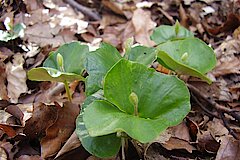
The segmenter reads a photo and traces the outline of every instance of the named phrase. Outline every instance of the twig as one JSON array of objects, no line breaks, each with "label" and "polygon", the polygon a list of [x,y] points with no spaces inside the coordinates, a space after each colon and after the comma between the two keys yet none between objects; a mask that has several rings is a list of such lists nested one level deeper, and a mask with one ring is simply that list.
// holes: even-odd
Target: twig
[{"label": "twig", "polygon": [[159,7],[159,11],[173,24],[175,23],[175,21],[172,16],[170,16],[167,12],[160,8]]},{"label": "twig", "polygon": [[74,8],[75,8],[81,12],[85,15],[89,17],[91,19],[96,21],[101,20],[101,19],[100,15],[94,12],[90,9],[80,4],[73,0],[65,0],[65,2],[72,6]]},{"label": "twig", "polygon": [[227,113],[237,120],[238,121],[240,121],[240,115],[236,113],[239,112],[232,109],[225,107],[217,103],[213,100],[198,90],[197,88],[190,84],[187,84],[188,87],[191,91],[192,92],[197,95],[204,99],[206,101],[213,107],[218,111],[225,113]]},{"label": "twig", "polygon": [[206,108],[197,98],[193,93],[192,96],[192,97],[196,103],[200,106],[202,110],[206,112],[208,114],[214,117],[219,118],[220,118],[218,115],[213,113]]},{"label": "twig", "polygon": [[57,85],[47,93],[47,97],[51,98],[55,95],[57,95],[64,91],[64,84],[62,83],[57,83]]},{"label": "twig", "polygon": [[232,136],[236,139],[239,140],[239,138],[237,134],[231,129],[228,123],[225,118],[224,114],[222,113],[220,113],[220,115],[224,125]]}]

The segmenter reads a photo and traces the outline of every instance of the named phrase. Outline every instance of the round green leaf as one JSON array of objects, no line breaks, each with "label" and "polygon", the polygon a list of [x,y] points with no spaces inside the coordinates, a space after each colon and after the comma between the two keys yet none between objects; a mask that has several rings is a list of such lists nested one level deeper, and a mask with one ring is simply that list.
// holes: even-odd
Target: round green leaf
[{"label": "round green leaf", "polygon": [[84,77],[81,77],[83,76],[72,73],[67,73],[61,72],[55,69],[51,68],[44,67],[40,67],[38,68],[34,68],[29,71],[28,70],[27,76],[28,74],[28,79],[38,81],[49,81],[64,82],[65,80],[69,82],[71,82],[75,80],[84,80]]},{"label": "round green leaf", "polygon": [[148,69],[146,66],[136,63],[125,60],[120,60],[108,73],[105,78],[104,89],[104,95],[108,101],[112,103],[117,106],[121,110],[129,114],[134,114],[134,108],[132,104],[129,99],[130,94],[133,92],[138,96],[138,102],[139,116],[147,118],[155,118],[161,116],[166,110],[178,107],[185,107],[188,105],[179,106],[179,103],[185,104],[189,104],[189,95],[188,90],[184,83],[180,80],[174,76],[166,75],[156,72],[152,69]]},{"label": "round green leaf", "polygon": [[128,58],[129,60],[137,62],[148,66],[151,65],[154,60],[156,60],[156,53],[154,48],[147,47],[143,46],[138,46],[131,48],[128,54]]},{"label": "round green leaf", "polygon": [[[104,95],[107,101],[96,101],[90,104],[88,108],[85,111],[83,117],[84,122],[88,131],[91,136],[99,136],[121,131],[123,131],[133,138],[138,140],[143,143],[151,141],[157,137],[160,133],[168,127],[180,123],[182,120],[190,110],[190,96],[187,88],[183,82],[174,76],[164,75],[156,72],[152,69],[149,69],[144,65],[132,62],[122,59],[106,74],[104,85]],[[138,103],[138,117],[134,112],[134,103]]]},{"label": "round green leaf", "polygon": [[194,37],[193,33],[188,30],[185,28],[179,25],[179,23],[177,23],[173,26],[165,25],[158,26],[160,27],[155,28],[150,38],[157,44],[158,44],[171,40],[185,38],[190,37]]},{"label": "round green leaf", "polygon": [[121,139],[114,134],[112,134],[101,136],[95,137],[91,137],[88,132],[83,121],[83,115],[85,108],[89,106],[93,101],[103,99],[103,92],[104,91],[100,90],[99,91],[90,96],[87,97],[84,102],[82,106],[81,112],[76,120],[76,133],[80,140],[83,147],[90,153],[98,157],[103,157],[101,158],[107,157],[111,157],[117,154],[120,148],[121,144]]},{"label": "round green leaf", "polygon": [[111,45],[106,43],[102,43],[100,47],[100,48],[95,51],[89,53],[87,57],[86,65],[86,69],[89,75],[86,81],[86,91],[87,95],[90,95],[102,88],[102,82],[103,78],[106,74],[109,69],[121,58],[120,54],[115,47],[111,46]]},{"label": "round green leaf", "polygon": [[84,148],[90,153],[98,157],[104,158],[108,157],[112,157],[118,153],[121,145],[121,139],[118,137],[117,137],[115,133],[107,135],[94,137],[91,137],[88,132],[83,121],[83,115],[81,112],[78,117],[76,121],[76,133],[80,140]]},{"label": "round green leaf", "polygon": [[[84,65],[86,57],[86,56],[89,52],[88,46],[86,45],[80,44],[80,42],[73,42],[65,44],[64,45],[60,47],[57,51],[51,53],[49,57],[47,58],[43,64],[43,67],[53,68],[63,72],[79,74],[83,74],[82,73],[84,69]],[[61,67],[58,63],[57,58],[58,53],[59,53],[62,55],[63,59],[63,67],[64,71],[62,71]]]},{"label": "round green leaf", "polygon": [[184,74],[187,74],[201,78],[209,82],[211,82],[204,74],[213,69],[216,63],[216,57],[212,49],[202,41],[196,38],[186,38],[186,39],[174,41],[169,41],[165,43],[161,44],[157,47],[159,51],[158,54],[158,58],[162,61],[158,61],[161,63],[165,63],[162,65],[166,65],[171,69]]}]

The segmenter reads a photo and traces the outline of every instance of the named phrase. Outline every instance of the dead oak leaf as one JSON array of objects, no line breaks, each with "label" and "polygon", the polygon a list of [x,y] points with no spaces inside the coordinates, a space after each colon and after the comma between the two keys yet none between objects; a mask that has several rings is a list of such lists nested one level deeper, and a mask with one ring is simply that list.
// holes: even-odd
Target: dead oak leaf
[{"label": "dead oak leaf", "polygon": [[153,46],[154,44],[154,42],[150,40],[150,32],[156,27],[156,23],[151,19],[151,13],[142,9],[138,9],[134,11],[132,19],[132,22],[134,26],[135,30],[135,38],[136,42],[137,42],[146,46]]},{"label": "dead oak leaf", "polygon": [[67,102],[65,102],[63,107],[59,109],[58,114],[58,118],[55,123],[46,130],[46,135],[41,141],[41,156],[44,158],[50,157],[56,154],[60,149],[63,143],[65,143],[69,137],[70,137],[73,132],[75,128],[75,122],[76,118],[79,113],[79,107],[78,105]]},{"label": "dead oak leaf", "polygon": [[24,134],[26,134],[28,138],[32,139],[35,138],[40,137],[45,134],[45,130],[49,127],[56,122],[57,116],[57,108],[54,106],[50,105],[46,105],[42,103],[36,103],[33,105],[33,109],[32,116],[28,121],[27,119],[26,124],[24,130]]}]

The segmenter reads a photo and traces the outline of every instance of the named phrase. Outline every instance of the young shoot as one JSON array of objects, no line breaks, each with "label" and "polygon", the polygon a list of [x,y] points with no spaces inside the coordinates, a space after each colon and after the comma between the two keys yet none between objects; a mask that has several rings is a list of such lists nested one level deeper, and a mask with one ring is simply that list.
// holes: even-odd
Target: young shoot
[{"label": "young shoot", "polygon": [[63,57],[59,52],[56,57],[58,65],[59,65],[60,69],[60,71],[64,72],[65,71],[64,68],[64,61]]},{"label": "young shoot", "polygon": [[181,59],[184,63],[186,61],[189,56],[189,55],[186,51],[181,57]]},{"label": "young shoot", "polygon": [[[61,72],[65,72],[64,67],[64,61],[63,57],[59,52],[56,57],[57,62],[59,66],[59,68]],[[71,103],[72,99],[68,84],[67,80],[65,80],[64,83],[65,88],[68,99]]]},{"label": "young shoot", "polygon": [[133,104],[134,108],[134,116],[138,116],[138,95],[137,97],[136,93],[132,92],[129,96],[129,101],[130,99],[131,104]]}]

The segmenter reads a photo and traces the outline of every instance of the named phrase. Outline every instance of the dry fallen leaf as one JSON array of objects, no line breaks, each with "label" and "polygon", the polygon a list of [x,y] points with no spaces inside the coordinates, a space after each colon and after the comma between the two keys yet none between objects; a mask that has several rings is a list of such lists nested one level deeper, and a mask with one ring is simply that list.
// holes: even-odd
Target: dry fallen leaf
[{"label": "dry fallen leaf", "polygon": [[216,66],[212,73],[215,77],[218,77],[223,75],[232,74],[240,74],[240,60],[238,55],[237,57],[237,54],[240,49],[240,40],[229,38],[231,39],[226,39],[219,47],[215,49],[215,52],[218,58],[218,61]]},{"label": "dry fallen leaf", "polygon": [[19,149],[14,147],[16,146],[14,146],[9,142],[1,142],[0,140],[0,159],[2,160],[3,157],[3,160],[4,160],[4,152],[2,152],[2,148],[4,150],[7,156],[6,160],[12,160],[14,156],[18,150]]},{"label": "dry fallen leaf", "polygon": [[132,19],[132,22],[134,26],[135,30],[135,38],[136,42],[137,42],[143,45],[148,46],[153,46],[155,44],[154,42],[150,40],[150,35],[152,30],[156,27],[156,23],[151,19],[151,13],[142,9],[138,9],[134,11]]},{"label": "dry fallen leaf", "polygon": [[16,136],[17,135],[16,131],[12,128],[12,126],[5,124],[0,124],[0,129],[4,131],[4,133],[6,133],[8,137],[11,137],[12,138]]},{"label": "dry fallen leaf", "polygon": [[0,148],[0,159],[3,160],[7,160],[8,156],[5,150],[1,147]]},{"label": "dry fallen leaf", "polygon": [[240,156],[240,141],[235,139],[232,137],[227,136],[222,139],[220,147],[217,153],[216,160],[239,160]]},{"label": "dry fallen leaf", "polygon": [[0,74],[1,72],[0,79],[0,89],[1,87],[0,94],[0,100],[7,100],[9,99],[7,95],[7,89],[5,84],[6,80],[5,65],[1,60],[0,58]]},{"label": "dry fallen leaf", "polygon": [[11,102],[13,103],[17,103],[19,98],[20,94],[27,92],[28,89],[26,83],[27,75],[26,77],[26,72],[23,68],[24,60],[22,55],[20,54],[15,54],[14,56],[13,63],[9,62],[6,65],[7,83],[8,81],[7,89],[8,93],[8,97],[9,97]]},{"label": "dry fallen leaf", "polygon": [[180,123],[179,125],[172,127],[169,128],[169,129],[171,132],[172,137],[178,138],[179,139],[184,140],[188,142],[192,141],[191,140],[190,133],[189,135],[189,130],[185,122]]},{"label": "dry fallen leaf", "polygon": [[226,129],[222,123],[222,120],[215,118],[213,118],[213,120],[209,122],[208,121],[207,127],[208,125],[208,129],[215,140],[216,139],[219,143],[219,139],[220,140],[222,136],[224,136],[228,135],[229,131]]},{"label": "dry fallen leaf", "polygon": [[73,132],[73,134],[71,136],[64,145],[58,153],[55,158],[55,159],[68,152],[74,149],[79,147],[81,144],[81,142],[80,142],[78,137],[77,136],[75,132]]},{"label": "dry fallen leaf", "polygon": [[60,149],[63,143],[65,143],[68,138],[70,137],[73,132],[75,128],[75,122],[76,118],[79,113],[79,107],[78,105],[67,102],[66,102],[63,107],[59,109],[58,114],[58,118],[55,123],[46,130],[46,135],[41,141],[41,156],[44,158],[50,157],[56,154]]},{"label": "dry fallen leaf", "polygon": [[198,140],[197,138],[198,143],[198,147],[199,147],[201,151],[207,151],[209,153],[216,153],[220,145],[212,136],[209,131],[205,131],[202,133],[197,135],[199,136],[197,136]]},{"label": "dry fallen leaf", "polygon": [[35,103],[33,106],[33,111],[32,116],[28,121],[27,119],[26,124],[24,130],[24,134],[25,134],[31,139],[43,136],[45,134],[45,130],[49,127],[56,121],[57,117],[57,108],[54,106],[48,106],[42,103]]},{"label": "dry fallen leaf", "polygon": [[118,2],[116,2],[109,0],[103,0],[102,3],[103,5],[110,9],[117,14],[124,15],[123,8],[123,4]]},{"label": "dry fallen leaf", "polygon": [[43,158],[42,158],[38,155],[31,156],[29,155],[23,155],[16,159],[17,160],[43,160]]},{"label": "dry fallen leaf", "polygon": [[190,153],[192,153],[193,150],[195,150],[197,149],[188,142],[182,139],[174,138],[176,137],[171,137],[168,141],[161,145],[168,150],[179,149],[184,149],[188,151]]}]

